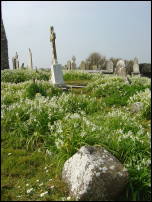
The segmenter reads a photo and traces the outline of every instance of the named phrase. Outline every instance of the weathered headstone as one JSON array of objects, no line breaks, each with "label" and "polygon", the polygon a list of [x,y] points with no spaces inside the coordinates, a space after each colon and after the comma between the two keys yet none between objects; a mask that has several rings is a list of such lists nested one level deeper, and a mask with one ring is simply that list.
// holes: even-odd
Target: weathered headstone
[{"label": "weathered headstone", "polygon": [[127,76],[127,72],[125,67],[125,63],[124,60],[119,60],[116,65],[115,74],[119,76],[126,77]]},{"label": "weathered headstone", "polygon": [[136,56],[134,59],[133,70],[132,75],[140,75],[139,65],[138,62],[138,58]]},{"label": "weathered headstone", "polygon": [[33,69],[32,54],[30,47],[29,50],[29,69]]},{"label": "weathered headstone", "polygon": [[62,69],[62,68],[60,64],[58,64],[57,59],[56,46],[55,44],[56,34],[55,34],[53,26],[51,26],[50,31],[51,32],[50,39],[52,46],[52,59],[51,74],[51,80],[52,84],[59,86],[65,85],[64,84],[63,76]]},{"label": "weathered headstone", "polygon": [[13,57],[12,59],[13,69],[16,69],[16,57]]},{"label": "weathered headstone", "polygon": [[71,61],[69,59],[67,62],[67,69],[70,70],[71,70]]},{"label": "weathered headstone", "polygon": [[74,55],[72,58],[71,64],[71,68],[72,70],[76,69],[76,64],[75,60],[76,62],[76,57]]},{"label": "weathered headstone", "polygon": [[113,72],[113,62],[111,60],[107,60],[106,63],[106,70],[110,72]]},{"label": "weathered headstone", "polygon": [[19,69],[19,63],[18,54],[17,51],[15,57],[12,58],[13,65],[13,69]]},{"label": "weathered headstone", "polygon": [[85,61],[81,61],[80,68],[80,69],[85,70],[86,69],[86,65]]},{"label": "weathered headstone", "polygon": [[69,159],[65,163],[62,172],[62,179],[68,184],[69,188],[70,196],[74,197],[76,200],[83,201],[103,201],[116,200],[118,196],[122,193],[128,181],[128,172],[118,160],[108,151],[101,147],[83,146],[80,150]]}]

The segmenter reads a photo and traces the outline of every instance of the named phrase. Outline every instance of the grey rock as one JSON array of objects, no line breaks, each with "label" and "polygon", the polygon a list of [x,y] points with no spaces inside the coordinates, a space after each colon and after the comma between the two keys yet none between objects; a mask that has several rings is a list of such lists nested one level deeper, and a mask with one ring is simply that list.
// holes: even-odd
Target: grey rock
[{"label": "grey rock", "polygon": [[131,111],[132,113],[136,113],[142,110],[143,108],[143,103],[139,102],[138,102],[131,104],[131,105],[130,109],[131,107]]},{"label": "grey rock", "polygon": [[84,146],[80,148],[80,150],[69,159],[65,163],[62,172],[62,176],[63,180],[67,183],[69,187],[70,195],[79,201],[102,201],[115,200],[123,190],[126,185],[128,181],[128,172],[118,160],[112,155],[102,147]]}]

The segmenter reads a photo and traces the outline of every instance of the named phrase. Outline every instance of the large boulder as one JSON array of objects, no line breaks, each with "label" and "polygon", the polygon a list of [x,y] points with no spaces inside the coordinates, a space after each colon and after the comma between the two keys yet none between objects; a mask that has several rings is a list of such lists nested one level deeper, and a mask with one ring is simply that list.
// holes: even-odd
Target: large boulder
[{"label": "large boulder", "polygon": [[62,176],[63,180],[67,183],[69,187],[70,195],[79,201],[94,201],[115,200],[122,192],[128,181],[128,172],[118,160],[112,155],[108,151],[101,147],[83,146],[80,150],[69,159],[65,163],[62,172]]}]

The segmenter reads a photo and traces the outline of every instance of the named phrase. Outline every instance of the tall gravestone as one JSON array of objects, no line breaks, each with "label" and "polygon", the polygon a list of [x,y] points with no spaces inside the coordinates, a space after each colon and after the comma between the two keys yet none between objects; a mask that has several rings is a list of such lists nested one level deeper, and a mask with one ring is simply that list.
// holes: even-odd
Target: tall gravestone
[{"label": "tall gravestone", "polygon": [[123,77],[127,76],[126,67],[125,69],[125,64],[124,60],[119,60],[116,65],[115,74],[119,76],[123,76]]},{"label": "tall gravestone", "polygon": [[19,69],[19,63],[18,54],[17,51],[15,57],[12,58],[13,69]]},{"label": "tall gravestone", "polygon": [[31,49],[29,47],[29,69],[33,69],[33,67],[32,54]]},{"label": "tall gravestone", "polygon": [[139,65],[138,62],[138,58],[136,56],[134,59],[133,70],[132,75],[140,75]]},{"label": "tall gravestone", "polygon": [[70,70],[71,70],[71,61],[69,59],[67,62],[67,69]]},{"label": "tall gravestone", "polygon": [[76,64],[75,60],[76,62],[76,57],[74,56],[73,55],[71,65],[71,69],[74,70],[76,69]]},{"label": "tall gravestone", "polygon": [[86,65],[85,61],[81,61],[80,68],[82,70],[86,70]]},{"label": "tall gravestone", "polygon": [[1,17],[1,70],[5,69],[9,69],[8,52],[8,44],[5,31],[3,23],[2,16]]},{"label": "tall gravestone", "polygon": [[51,74],[51,82],[53,85],[60,86],[64,85],[63,75],[62,68],[60,64],[59,65],[57,59],[56,46],[55,42],[56,36],[56,34],[55,34],[53,26],[51,26],[50,29],[50,34],[51,32],[50,39],[52,47],[52,59]]},{"label": "tall gravestone", "polygon": [[15,55],[16,61],[16,69],[19,69],[19,62],[18,53],[16,51],[16,57]]},{"label": "tall gravestone", "polygon": [[106,63],[106,70],[109,72],[113,72],[113,62],[111,60],[107,60]]}]

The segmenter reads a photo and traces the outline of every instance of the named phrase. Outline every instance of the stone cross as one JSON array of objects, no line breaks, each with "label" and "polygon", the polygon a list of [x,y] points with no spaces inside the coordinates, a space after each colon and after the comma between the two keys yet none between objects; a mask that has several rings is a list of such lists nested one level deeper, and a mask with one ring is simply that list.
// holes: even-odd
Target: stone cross
[{"label": "stone cross", "polygon": [[29,68],[32,69],[33,69],[32,54],[30,47],[29,49]]},{"label": "stone cross", "polygon": [[50,37],[50,41],[52,44],[52,62],[53,66],[55,64],[57,64],[57,59],[56,46],[55,42],[56,36],[55,31],[54,33],[54,28],[52,25],[50,28],[50,33],[51,33]]}]

